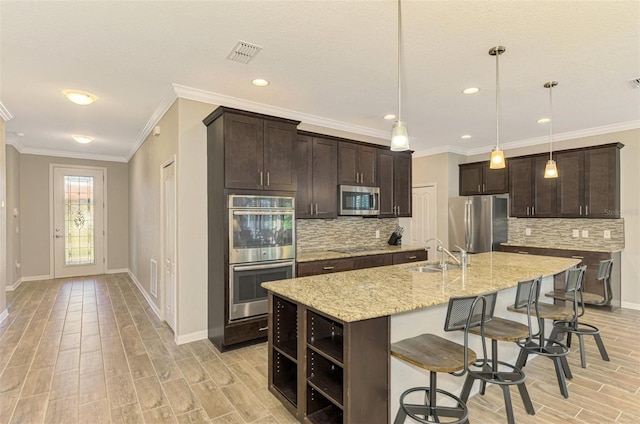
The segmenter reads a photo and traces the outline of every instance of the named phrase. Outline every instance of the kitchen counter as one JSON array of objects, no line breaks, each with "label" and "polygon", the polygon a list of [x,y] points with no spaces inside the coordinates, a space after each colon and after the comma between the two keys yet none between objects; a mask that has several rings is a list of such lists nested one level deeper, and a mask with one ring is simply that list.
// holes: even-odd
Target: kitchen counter
[{"label": "kitchen counter", "polygon": [[506,242],[501,244],[502,246],[523,247],[527,247],[545,249],[554,249],[563,250],[580,251],[597,252],[614,253],[623,250],[620,248],[613,250],[606,248],[584,247],[577,247],[561,246],[553,245],[553,246],[531,243],[533,244],[523,243]]},{"label": "kitchen counter", "polygon": [[308,262],[335,259],[372,255],[385,254],[424,249],[424,245],[404,245],[400,246],[382,245],[380,246],[364,247],[350,248],[346,247],[333,250],[320,250],[308,251],[297,253],[296,262]]},{"label": "kitchen counter", "polygon": [[[558,274],[580,263],[580,259],[527,255],[499,252],[470,255],[470,265],[465,274],[459,269],[445,272],[423,273],[408,270],[422,263],[406,264],[344,272],[263,283],[262,287],[272,292],[308,306],[344,322],[352,322],[402,313],[447,303],[451,296],[475,295],[515,287],[518,281],[534,277],[541,274],[545,277]],[[437,262],[432,260],[421,264]]]}]

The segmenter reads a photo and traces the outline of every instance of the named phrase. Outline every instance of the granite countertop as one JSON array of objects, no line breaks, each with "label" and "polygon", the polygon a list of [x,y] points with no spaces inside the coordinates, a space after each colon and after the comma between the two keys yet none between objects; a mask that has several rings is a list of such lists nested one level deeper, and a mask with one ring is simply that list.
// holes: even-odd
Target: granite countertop
[{"label": "granite countertop", "polygon": [[[424,250],[425,246],[423,245],[405,245],[399,246],[382,245],[378,246],[351,248],[347,247],[339,248],[339,247],[334,250],[325,250],[305,251],[296,254],[296,262],[306,262],[344,258],[393,253],[416,250]],[[349,252],[339,252],[335,250],[356,249]]]},{"label": "granite countertop", "polygon": [[548,276],[557,274],[577,265],[581,261],[576,259],[528,255],[500,252],[491,252],[470,256],[470,265],[465,274],[459,269],[445,272],[424,273],[407,270],[409,268],[436,261],[388,266],[269,282],[262,283],[263,288],[310,307],[345,322],[352,322],[410,311],[445,303],[453,296],[475,295],[508,288],[515,287],[518,281],[535,277],[539,275]]},{"label": "granite countertop", "polygon": [[553,246],[531,243],[504,242],[500,244],[504,246],[522,247],[526,247],[548,249],[566,250],[577,251],[602,252],[611,253],[618,252],[622,250],[622,248],[614,249],[607,248],[585,247],[577,247],[561,246],[553,245]]}]

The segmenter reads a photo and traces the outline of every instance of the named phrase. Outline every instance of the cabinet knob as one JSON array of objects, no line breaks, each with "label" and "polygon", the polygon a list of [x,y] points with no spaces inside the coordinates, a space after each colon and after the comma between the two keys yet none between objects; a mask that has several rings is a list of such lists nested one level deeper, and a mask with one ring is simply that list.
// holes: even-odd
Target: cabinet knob
[{"label": "cabinet knob", "polygon": [[260,180],[260,184],[262,187],[263,183],[263,172],[261,171],[259,172]]},{"label": "cabinet knob", "polygon": [[318,205],[316,202],[315,207],[315,215],[319,214],[318,213]]},{"label": "cabinet knob", "polygon": [[267,184],[265,185],[269,186],[270,184],[270,173],[271,172],[267,171],[266,176],[266,180]]},{"label": "cabinet knob", "polygon": [[323,270],[332,270],[336,267],[332,266],[327,266],[323,267]]},{"label": "cabinet knob", "polygon": [[585,215],[588,215],[588,206],[589,205],[585,206]]},{"label": "cabinet knob", "polygon": [[579,215],[582,216],[582,205],[580,205],[579,208]]}]

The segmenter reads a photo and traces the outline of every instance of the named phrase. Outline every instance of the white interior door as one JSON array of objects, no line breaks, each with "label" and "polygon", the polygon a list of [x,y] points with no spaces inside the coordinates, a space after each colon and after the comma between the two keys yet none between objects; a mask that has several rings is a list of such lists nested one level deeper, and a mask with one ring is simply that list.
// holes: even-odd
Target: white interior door
[{"label": "white interior door", "polygon": [[165,251],[164,266],[165,296],[165,319],[168,325],[173,329],[175,334],[176,326],[176,250],[175,246],[176,236],[176,226],[175,163],[173,162],[163,168],[164,194],[164,253]]},{"label": "white interior door", "polygon": [[[421,187],[414,187],[412,190],[412,204],[411,233],[411,245],[424,245],[428,239],[437,237],[437,188],[434,186],[425,186]],[[432,241],[429,244],[430,259],[434,259],[433,253],[438,244]]]},{"label": "white interior door", "polygon": [[105,273],[104,248],[104,170],[93,168],[53,167],[53,242],[54,278],[101,274]]}]

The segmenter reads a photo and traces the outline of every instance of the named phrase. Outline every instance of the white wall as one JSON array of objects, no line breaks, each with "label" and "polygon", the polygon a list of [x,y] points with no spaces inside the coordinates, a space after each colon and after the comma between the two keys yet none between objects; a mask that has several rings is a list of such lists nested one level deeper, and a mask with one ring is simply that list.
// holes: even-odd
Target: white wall
[{"label": "white wall", "polygon": [[[6,281],[8,286],[14,286],[20,283],[21,276],[21,268],[16,268],[16,264],[21,262],[20,232],[16,231],[20,226],[21,214],[20,199],[20,154],[12,145],[6,145],[6,165],[7,201],[6,244],[7,248],[6,263],[7,267],[6,272]],[[14,216],[13,210],[18,209],[18,216]]]},{"label": "white wall", "polygon": [[[7,284],[6,259],[7,246],[6,239],[6,160],[5,137],[5,122],[3,117],[0,117],[0,202],[3,202],[0,205],[0,322],[6,318],[6,288]],[[4,107],[0,101],[0,107]]]}]

